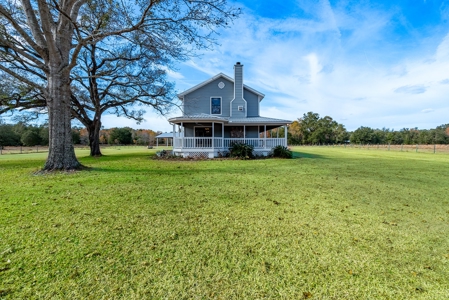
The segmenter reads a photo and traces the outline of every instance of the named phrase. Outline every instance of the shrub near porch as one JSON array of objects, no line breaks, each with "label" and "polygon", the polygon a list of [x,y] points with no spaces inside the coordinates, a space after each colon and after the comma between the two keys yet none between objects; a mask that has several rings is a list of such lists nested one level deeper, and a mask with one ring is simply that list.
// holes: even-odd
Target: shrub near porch
[{"label": "shrub near porch", "polygon": [[144,298],[293,299],[446,299],[449,292],[449,243],[447,236],[449,221],[447,190],[449,156],[420,153],[379,152],[360,150],[303,147],[294,149],[295,160],[272,159],[262,160],[165,161],[149,159],[147,150],[104,149],[105,158],[90,158],[87,151],[78,153],[81,163],[93,167],[91,171],[38,176],[31,175],[44,164],[46,154],[10,155],[0,157],[1,176],[0,183],[0,296],[7,299],[44,298],[83,298],[140,299]]}]

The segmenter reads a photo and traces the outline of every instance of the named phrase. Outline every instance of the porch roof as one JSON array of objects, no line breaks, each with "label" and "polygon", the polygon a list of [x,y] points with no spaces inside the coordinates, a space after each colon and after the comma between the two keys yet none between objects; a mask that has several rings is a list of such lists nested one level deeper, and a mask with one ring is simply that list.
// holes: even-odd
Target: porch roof
[{"label": "porch roof", "polygon": [[162,133],[156,136],[156,138],[173,138],[173,132],[168,133],[166,132],[167,133]]},{"label": "porch roof", "polygon": [[278,119],[266,117],[248,117],[246,118],[229,118],[228,121],[229,123],[238,124],[288,124],[292,123],[292,122],[288,120]]},{"label": "porch roof", "polygon": [[206,121],[215,122],[219,122],[227,124],[251,124],[255,125],[260,124],[260,125],[269,124],[279,125],[292,123],[292,121],[272,118],[264,117],[251,117],[241,118],[223,117],[215,115],[205,114],[199,114],[197,115],[187,115],[171,118],[168,121],[172,123],[189,122]]}]

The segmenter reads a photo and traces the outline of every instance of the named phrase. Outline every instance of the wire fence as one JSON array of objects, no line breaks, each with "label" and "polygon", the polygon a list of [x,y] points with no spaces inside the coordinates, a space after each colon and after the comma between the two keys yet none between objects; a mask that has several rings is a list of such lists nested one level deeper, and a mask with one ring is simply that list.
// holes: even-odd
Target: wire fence
[{"label": "wire fence", "polygon": [[[50,151],[48,146],[0,146],[0,155],[19,154],[43,153]],[[102,149],[112,149],[127,148],[125,149],[132,148],[145,148],[149,146],[141,145],[112,145],[104,144],[99,146]],[[74,145],[74,148],[80,150],[90,150],[89,145]],[[155,146],[151,148],[156,148]]]},{"label": "wire fence", "polygon": [[444,153],[449,154],[449,144],[422,144],[408,145],[400,144],[402,145],[380,144],[318,144],[316,145],[297,145],[305,147],[315,146],[328,147],[343,148],[358,149],[373,150],[394,151],[413,152],[436,153]]},{"label": "wire fence", "polygon": [[[434,144],[426,145],[422,144],[408,145],[373,144],[316,144],[314,145],[290,145],[288,146],[311,147],[321,146],[321,147],[358,149],[392,151],[414,152],[433,153],[444,153],[449,154],[449,145],[445,144]],[[0,155],[17,154],[22,154],[41,153],[48,152],[48,146],[31,146],[33,147],[25,146],[0,146]],[[159,147],[150,147],[142,145],[112,145],[104,144],[99,147],[102,149],[134,148],[146,147],[156,149],[159,148],[167,148],[167,145],[159,145]],[[74,145],[75,149],[86,150],[91,149],[86,145]]]}]

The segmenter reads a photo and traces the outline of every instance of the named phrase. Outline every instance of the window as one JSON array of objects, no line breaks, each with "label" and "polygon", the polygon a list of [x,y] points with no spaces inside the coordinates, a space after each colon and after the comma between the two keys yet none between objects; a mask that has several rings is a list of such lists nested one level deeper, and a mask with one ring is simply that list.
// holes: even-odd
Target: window
[{"label": "window", "polygon": [[211,114],[221,114],[221,98],[216,97],[212,97],[214,98],[211,98]]}]

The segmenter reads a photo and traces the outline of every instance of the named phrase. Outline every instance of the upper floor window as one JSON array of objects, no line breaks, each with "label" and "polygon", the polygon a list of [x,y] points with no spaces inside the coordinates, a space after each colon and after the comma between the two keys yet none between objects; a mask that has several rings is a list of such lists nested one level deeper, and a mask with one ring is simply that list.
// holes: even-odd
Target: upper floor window
[{"label": "upper floor window", "polygon": [[221,98],[217,97],[212,97],[211,100],[211,114],[221,114]]}]

